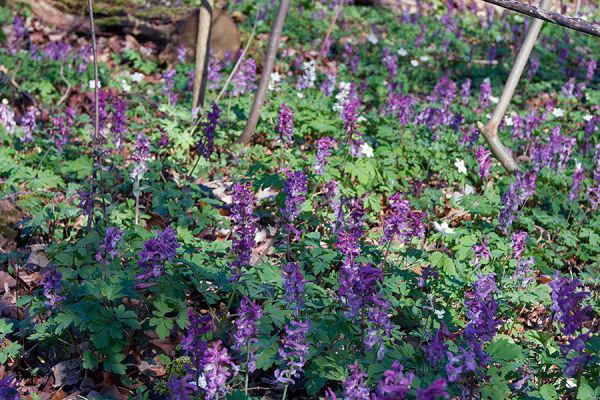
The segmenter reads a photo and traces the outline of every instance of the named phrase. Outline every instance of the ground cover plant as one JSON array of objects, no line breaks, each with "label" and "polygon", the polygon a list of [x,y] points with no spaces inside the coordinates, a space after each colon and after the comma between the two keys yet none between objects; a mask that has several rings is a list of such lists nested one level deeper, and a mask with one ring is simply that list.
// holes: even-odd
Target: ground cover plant
[{"label": "ground cover plant", "polygon": [[[247,122],[278,2],[241,0],[214,4],[237,19],[246,51],[209,58],[205,108],[191,109],[194,64],[183,46],[175,59],[159,60],[157,44],[128,36],[98,37],[99,82],[95,82],[90,37],[41,25],[25,5],[0,6],[3,45],[0,54],[0,295],[0,398],[5,399],[305,399],[600,399],[599,318],[600,175],[598,38],[545,24],[499,132],[520,166],[515,174],[507,173],[492,156],[478,129],[489,118],[529,24],[528,18],[477,2],[437,1],[387,6],[318,1],[292,1],[260,119],[250,145],[236,143]],[[589,21],[600,19],[600,8],[584,1],[579,12]],[[95,107],[98,111],[98,136],[94,135]]]}]

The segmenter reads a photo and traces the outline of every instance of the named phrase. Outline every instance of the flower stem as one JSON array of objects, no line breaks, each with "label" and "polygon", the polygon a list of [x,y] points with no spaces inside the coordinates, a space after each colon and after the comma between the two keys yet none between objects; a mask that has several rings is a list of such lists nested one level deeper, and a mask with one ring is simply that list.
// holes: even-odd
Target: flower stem
[{"label": "flower stem", "polygon": [[250,343],[247,344],[247,349],[246,368],[246,373],[244,389],[244,393],[247,397],[248,393],[248,389],[249,377],[250,372],[249,370],[250,350]]},{"label": "flower stem", "polygon": [[282,395],[282,400],[285,400],[287,396],[287,393],[289,384],[286,384],[284,388],[283,397]]}]

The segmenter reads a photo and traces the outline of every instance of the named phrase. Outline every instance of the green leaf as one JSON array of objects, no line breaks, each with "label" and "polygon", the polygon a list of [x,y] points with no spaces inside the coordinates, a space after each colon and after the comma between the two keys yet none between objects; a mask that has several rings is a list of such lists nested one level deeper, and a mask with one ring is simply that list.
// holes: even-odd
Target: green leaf
[{"label": "green leaf", "polygon": [[546,384],[542,386],[541,385],[539,392],[540,392],[540,396],[545,400],[555,400],[559,399],[559,396],[556,390],[552,384]]},{"label": "green leaf", "polygon": [[496,339],[492,343],[488,345],[486,349],[489,354],[494,361],[499,362],[505,362],[524,359],[523,351],[520,346],[515,343],[511,343],[506,339]]},{"label": "green leaf", "polygon": [[83,353],[83,358],[82,356],[83,362],[83,367],[86,369],[94,369],[97,367],[98,363],[98,359],[94,352],[88,351],[87,351]]}]

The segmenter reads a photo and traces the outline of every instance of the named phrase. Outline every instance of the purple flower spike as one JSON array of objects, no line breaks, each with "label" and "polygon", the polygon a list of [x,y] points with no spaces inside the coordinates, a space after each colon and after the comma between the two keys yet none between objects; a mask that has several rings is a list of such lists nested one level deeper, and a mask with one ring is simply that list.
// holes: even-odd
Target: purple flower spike
[{"label": "purple flower spike", "polygon": [[489,107],[490,103],[490,99],[492,91],[491,82],[489,78],[485,78],[481,85],[480,86],[480,91],[479,110],[482,111]]},{"label": "purple flower spike", "polygon": [[275,374],[276,381],[287,385],[296,383],[294,379],[300,377],[308,355],[309,347],[307,339],[308,332],[310,328],[310,319],[304,322],[298,321],[291,321],[291,325],[285,326],[285,334],[282,346],[279,350],[280,355],[285,364],[285,369],[276,369]]},{"label": "purple flower spike", "polygon": [[130,175],[134,181],[139,179],[141,180],[148,169],[147,162],[149,161],[150,157],[149,140],[141,133],[139,133],[135,145],[135,151],[131,154],[132,162],[134,166]]},{"label": "purple flower spike", "polygon": [[233,262],[229,263],[231,270],[231,281],[237,281],[243,274],[243,269],[249,267],[253,249],[255,244],[255,225],[257,218],[253,216],[254,204],[254,195],[250,182],[242,183],[236,182],[233,187],[233,203],[231,211],[231,216],[233,220],[232,237],[232,250],[236,258]]},{"label": "purple flower spike", "polygon": [[177,253],[177,248],[181,246],[177,242],[176,232],[170,226],[165,229],[154,237],[145,242],[139,256],[138,265],[142,270],[142,274],[138,275],[138,279],[142,279],[157,278],[161,276],[163,272],[165,262],[170,261],[176,257]]},{"label": "purple flower spike", "polygon": [[525,250],[525,243],[528,236],[527,232],[521,231],[523,232],[516,232],[512,234],[512,239],[513,257],[516,259],[520,259],[522,254]]},{"label": "purple flower spike", "polygon": [[206,352],[204,358],[204,377],[206,381],[205,396],[205,400],[212,400],[225,397],[228,391],[227,385],[227,381],[233,374],[236,368],[229,356],[227,348],[223,347],[221,341],[217,340]]},{"label": "purple flower spike", "polygon": [[43,288],[44,295],[46,298],[45,305],[52,309],[56,309],[65,298],[64,296],[58,295],[62,287],[62,274],[53,266],[44,276],[40,282],[40,284]]},{"label": "purple flower spike", "polygon": [[280,105],[278,116],[278,120],[276,130],[280,136],[280,140],[286,144],[287,146],[291,146],[293,143],[293,111],[284,103]]},{"label": "purple flower spike", "polygon": [[173,69],[169,69],[162,74],[164,84],[163,89],[163,95],[167,96],[170,105],[175,105],[177,101],[177,95],[174,91],[174,79],[177,71]]},{"label": "purple flower spike", "polygon": [[487,150],[484,146],[479,146],[475,154],[477,160],[479,164],[479,178],[484,179],[488,177],[490,173],[492,163],[491,152]]},{"label": "purple flower spike", "polygon": [[349,375],[343,383],[344,396],[344,400],[370,400],[370,392],[367,385],[367,381],[368,375],[364,372],[358,364],[351,364],[349,367]]},{"label": "purple flower spike", "polygon": [[248,353],[248,372],[254,372],[256,369],[255,355],[255,350],[252,344],[257,342],[257,338],[258,331],[257,324],[263,314],[262,307],[254,303],[248,298],[244,296],[241,301],[238,310],[238,319],[235,321],[236,331],[233,336],[234,342],[234,349],[237,351],[243,350],[247,347]]},{"label": "purple flower spike", "polygon": [[19,400],[20,396],[17,389],[17,378],[13,375],[9,375],[0,381],[0,398],[6,400]]},{"label": "purple flower spike", "polygon": [[214,101],[211,104],[211,109],[208,113],[206,122],[203,129],[204,137],[199,140],[197,144],[197,148],[198,154],[202,156],[206,159],[209,159],[214,150],[214,139],[216,131],[219,121],[221,110]]},{"label": "purple flower spike", "polygon": [[294,226],[294,222],[300,214],[302,205],[306,199],[308,182],[305,174],[301,171],[293,171],[287,173],[285,183],[285,195],[286,195],[284,208],[282,210],[282,215],[285,221],[286,227],[289,234],[293,233],[295,238],[298,239],[302,234],[301,230]]},{"label": "purple flower spike", "polygon": [[282,276],[284,280],[284,298],[288,308],[294,303],[294,314],[297,318],[300,309],[304,303],[303,297],[304,295],[306,281],[300,267],[300,264],[296,262],[287,262],[282,269]]},{"label": "purple flower spike", "polygon": [[212,330],[212,319],[210,314],[202,315],[195,312],[190,308],[188,312],[189,325],[187,327],[187,331],[181,339],[181,346],[184,354],[190,357],[191,363],[191,368],[188,368],[188,374],[199,376],[203,369],[205,361],[205,353],[209,345],[203,337]]},{"label": "purple flower spike", "polygon": [[425,231],[425,226],[423,221],[424,217],[424,213],[419,211],[413,210],[409,202],[403,199],[401,193],[397,193],[389,197],[390,208],[388,217],[384,220],[384,233],[382,242],[387,243],[397,236],[400,243],[409,244],[414,237],[423,238]]},{"label": "purple flower spike", "polygon": [[417,400],[436,400],[441,397],[446,399],[450,399],[450,395],[446,392],[447,385],[444,379],[440,378],[435,380],[430,386],[424,389],[417,389]]},{"label": "purple flower spike", "polygon": [[315,171],[318,175],[322,175],[324,171],[324,168],[327,164],[327,158],[331,156],[331,149],[335,147],[337,143],[333,138],[329,137],[323,137],[318,140],[316,144],[317,150],[314,166]]},{"label": "purple flower spike", "polygon": [[568,197],[569,202],[575,202],[579,196],[581,189],[581,184],[584,178],[585,178],[585,174],[581,163],[577,163],[576,168],[574,172],[572,177],[572,181],[570,191]]},{"label": "purple flower spike", "polygon": [[394,400],[405,399],[410,389],[414,377],[414,373],[410,373],[404,374],[404,366],[399,362],[395,360],[390,369],[384,372],[384,377],[378,384],[377,389],[377,393],[375,397],[376,400]]},{"label": "purple flower spike", "polygon": [[114,227],[110,227],[106,229],[106,234],[99,246],[96,255],[96,260],[100,262],[106,262],[110,261],[116,257],[119,253],[117,248],[120,241],[125,234],[125,231]]},{"label": "purple flower spike", "polygon": [[128,105],[126,101],[115,95],[112,100],[113,114],[113,123],[111,129],[112,134],[113,132],[113,141],[115,145],[119,150],[123,148],[125,134],[127,129],[127,125],[128,117],[126,114],[127,108],[128,110]]}]

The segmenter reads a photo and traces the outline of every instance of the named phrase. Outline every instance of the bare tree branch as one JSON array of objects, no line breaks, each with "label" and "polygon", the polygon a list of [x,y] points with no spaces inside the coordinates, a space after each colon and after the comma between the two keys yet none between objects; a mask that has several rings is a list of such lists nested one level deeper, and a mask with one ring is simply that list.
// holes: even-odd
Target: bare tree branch
[{"label": "bare tree branch", "polygon": [[100,84],[99,79],[96,35],[93,10],[93,0],[88,0],[89,19],[92,43],[93,60],[94,70],[94,114],[92,144],[93,159],[91,193],[91,208],[87,223],[88,232],[91,228],[94,212],[95,186],[97,182],[99,163],[98,151],[99,119],[99,88]]},{"label": "bare tree branch", "polygon": [[[501,96],[491,118],[485,127],[480,126],[484,137],[494,155],[507,171],[514,172],[518,167],[515,161],[509,151],[502,143],[498,135],[498,129],[513,96],[514,92],[529,58],[530,54],[542,27],[543,21],[539,19],[533,19],[530,24],[528,32],[526,37],[522,44],[514,64],[502,92]],[[551,0],[542,0],[541,7],[549,7],[551,4]]]},{"label": "bare tree branch", "polygon": [[193,109],[199,106],[201,109],[204,105],[206,86],[207,84],[206,79],[209,55],[210,37],[211,23],[214,0],[201,0],[198,18],[198,25],[196,45],[195,64],[192,105]]},{"label": "bare tree branch", "polygon": [[568,17],[562,14],[546,10],[544,6],[538,7],[532,6],[517,0],[482,0],[488,3],[492,4],[524,14],[537,19],[549,22],[571,29],[581,32],[600,37],[600,24],[584,21],[583,19],[574,17]]},{"label": "bare tree branch", "polygon": [[247,144],[251,139],[259,119],[261,107],[264,102],[275,60],[280,38],[285,20],[290,4],[290,0],[280,0],[278,11],[270,35],[268,47],[262,72],[258,87],[249,117],[243,132],[237,142]]}]

